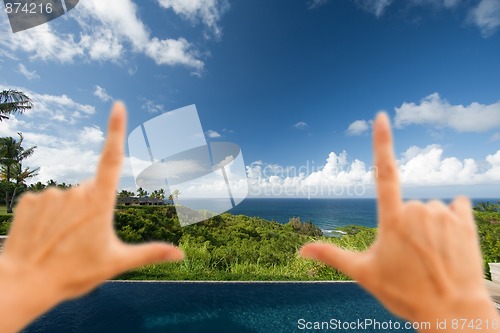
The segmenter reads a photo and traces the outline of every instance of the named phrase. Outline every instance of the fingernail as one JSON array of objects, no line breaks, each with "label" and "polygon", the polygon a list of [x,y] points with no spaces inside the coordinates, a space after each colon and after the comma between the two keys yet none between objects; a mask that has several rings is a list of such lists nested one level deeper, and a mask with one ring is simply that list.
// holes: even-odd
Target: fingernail
[{"label": "fingernail", "polygon": [[377,126],[379,130],[388,130],[390,126],[389,123],[389,119],[386,113],[384,112],[379,112],[376,118],[376,126]]}]

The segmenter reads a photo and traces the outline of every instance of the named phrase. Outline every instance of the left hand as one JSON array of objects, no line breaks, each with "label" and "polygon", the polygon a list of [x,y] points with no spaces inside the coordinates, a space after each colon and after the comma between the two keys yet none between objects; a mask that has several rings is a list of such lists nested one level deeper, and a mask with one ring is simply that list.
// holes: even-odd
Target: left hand
[{"label": "left hand", "polygon": [[113,228],[113,219],[116,200],[116,189],[118,185],[122,161],[126,127],[126,112],[123,103],[115,103],[110,118],[107,140],[100,161],[95,179],[87,181],[81,185],[65,191],[53,188],[48,189],[38,194],[28,193],[22,197],[17,205],[11,231],[5,245],[4,253],[0,257],[2,272],[9,275],[26,278],[26,283],[39,288],[39,293],[30,297],[42,297],[43,291],[50,291],[52,303],[79,296],[91,290],[104,281],[132,268],[156,262],[183,260],[184,253],[175,246],[163,243],[152,243],[141,245],[128,245],[119,240]]}]

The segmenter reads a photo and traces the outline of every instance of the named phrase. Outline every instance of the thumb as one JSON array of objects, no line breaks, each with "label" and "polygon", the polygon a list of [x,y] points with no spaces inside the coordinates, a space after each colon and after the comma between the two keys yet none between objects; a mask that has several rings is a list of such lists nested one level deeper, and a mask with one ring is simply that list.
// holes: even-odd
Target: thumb
[{"label": "thumb", "polygon": [[326,243],[317,242],[304,245],[299,252],[300,256],[306,258],[320,261],[330,266],[338,269],[357,281],[361,276],[363,254],[358,252],[353,252],[342,249],[334,245]]},{"label": "thumb", "polygon": [[149,264],[172,261],[180,261],[184,259],[184,254],[182,250],[173,245],[157,242],[156,242],[137,245],[130,245],[124,244],[118,259],[122,264],[122,271],[124,271]]}]

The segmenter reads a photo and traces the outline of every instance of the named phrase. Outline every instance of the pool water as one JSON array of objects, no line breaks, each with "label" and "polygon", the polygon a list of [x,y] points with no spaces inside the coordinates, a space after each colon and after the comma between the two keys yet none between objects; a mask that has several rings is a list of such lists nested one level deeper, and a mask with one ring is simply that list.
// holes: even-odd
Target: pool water
[{"label": "pool water", "polygon": [[[338,331],[324,326],[323,330],[305,329],[305,323],[327,322],[331,320],[352,321],[368,319],[383,321],[398,321],[373,298],[354,283],[227,283],[155,282],[108,282],[83,298],[61,304],[28,327],[22,332],[65,332],[149,332],[181,332],[185,333],[196,332],[266,333],[273,332],[331,332]],[[339,330],[346,332],[377,332],[381,331],[368,327],[359,329]],[[401,329],[402,332],[414,332]]]}]

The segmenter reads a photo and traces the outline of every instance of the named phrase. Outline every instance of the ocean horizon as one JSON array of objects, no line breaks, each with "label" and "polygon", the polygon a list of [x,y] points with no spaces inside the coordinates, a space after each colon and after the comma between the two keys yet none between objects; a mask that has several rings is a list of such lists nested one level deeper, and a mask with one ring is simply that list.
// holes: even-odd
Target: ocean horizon
[{"label": "ocean horizon", "polygon": [[[356,225],[368,227],[377,227],[377,205],[376,198],[305,198],[247,198],[228,212],[235,215],[244,215],[252,217],[259,217],[264,219],[281,223],[287,223],[291,217],[299,217],[302,222],[311,222],[319,228],[326,234],[328,234],[340,227],[351,225]],[[496,202],[500,199],[484,198],[472,198],[473,205],[483,201]],[[445,203],[449,203],[454,199],[442,199]],[[431,199],[422,199],[425,201]]]}]

